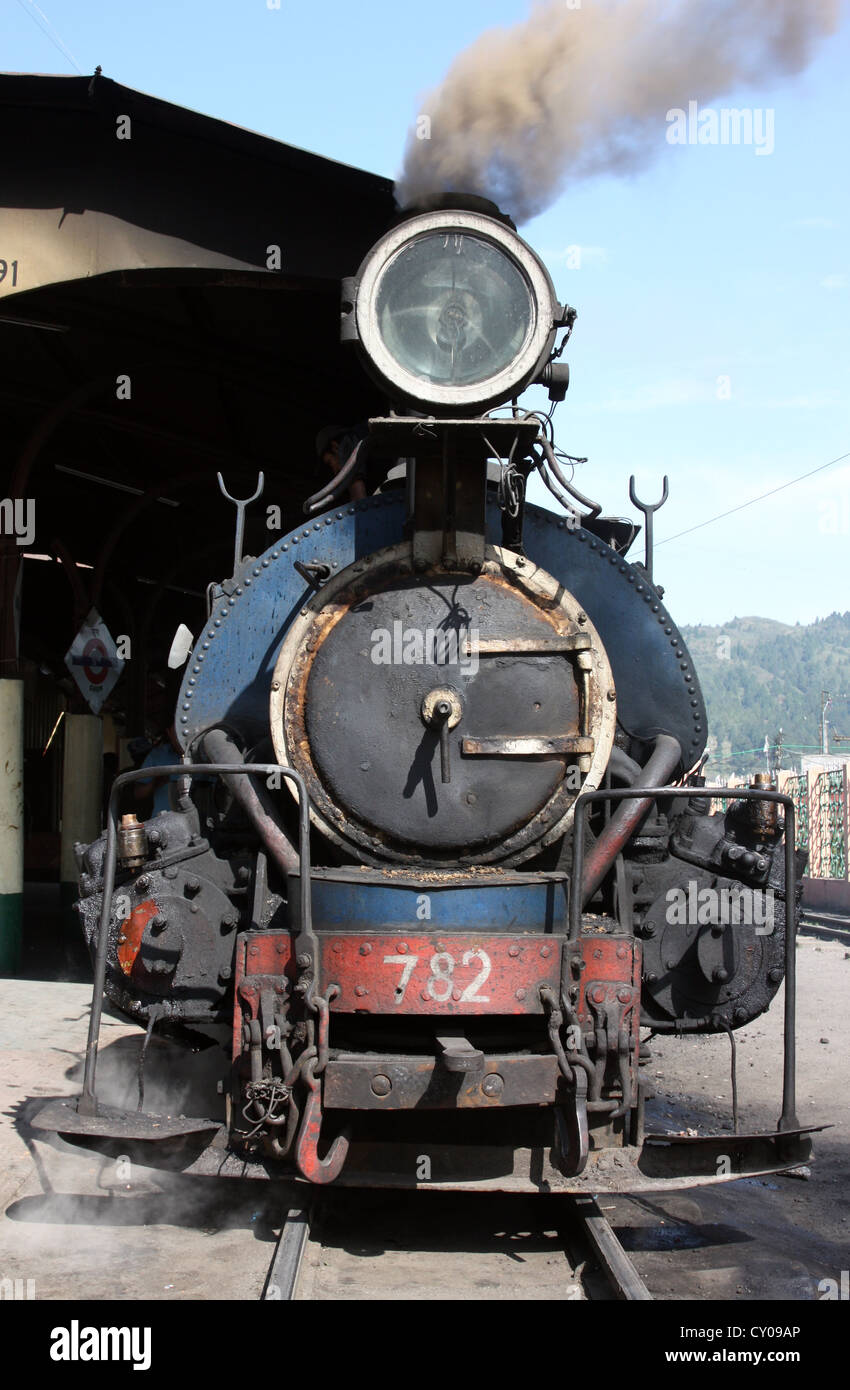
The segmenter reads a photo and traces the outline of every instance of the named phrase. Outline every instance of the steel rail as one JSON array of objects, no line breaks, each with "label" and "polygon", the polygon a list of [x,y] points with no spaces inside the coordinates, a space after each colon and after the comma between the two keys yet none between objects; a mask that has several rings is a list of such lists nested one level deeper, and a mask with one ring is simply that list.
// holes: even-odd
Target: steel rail
[{"label": "steel rail", "polygon": [[309,1205],[291,1207],[287,1210],[269,1269],[262,1295],[262,1301],[289,1301],[294,1300],[300,1269],[310,1232],[312,1211]]},{"label": "steel rail", "polygon": [[595,1259],[609,1283],[618,1301],[652,1301],[652,1296],[618,1239],[613,1229],[592,1195],[578,1195],[570,1198],[570,1204]]},{"label": "steel rail", "polygon": [[803,908],[800,926],[800,931],[805,934],[826,941],[834,941],[846,945],[850,945],[850,917],[837,914],[821,912],[817,910]]}]

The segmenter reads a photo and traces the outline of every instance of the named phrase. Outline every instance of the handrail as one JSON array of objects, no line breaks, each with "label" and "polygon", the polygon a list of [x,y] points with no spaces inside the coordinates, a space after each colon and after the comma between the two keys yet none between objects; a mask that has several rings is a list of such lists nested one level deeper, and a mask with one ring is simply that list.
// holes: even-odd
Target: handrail
[{"label": "handrail", "polygon": [[[760,788],[734,788],[734,800],[764,800],[783,805],[786,809],[785,828],[785,1005],[784,1012],[782,1113],[777,1125],[778,1131],[797,1129],[799,1124],[796,1114],[796,908],[795,811],[793,799],[786,794]],[[655,800],[671,798],[710,798],[729,793],[730,788],[710,787],[656,787],[590,789],[581,793],[574,804],[575,809],[572,872],[569,903],[569,941],[578,940],[581,927],[581,908],[580,875],[584,859],[585,807],[592,801],[618,801],[623,799],[645,797]]]},{"label": "handrail", "polygon": [[[118,774],[113,783],[108,803],[106,848],[103,864],[103,897],[96,952],[91,1012],[86,1049],[83,1089],[78,1106],[78,1113],[93,1116],[98,1114],[95,1081],[99,1034],[103,1007],[108,947],[108,931],[111,914],[117,854],[117,812],[118,796],[123,787],[134,782],[151,779],[151,768],[140,768]],[[156,767],[156,777],[255,774],[280,774],[292,780],[298,789],[299,813],[300,902],[302,937],[312,937],[311,904],[311,877],[308,798],[303,778],[294,769],[276,763],[256,763],[237,765],[226,763],[180,763]]]}]

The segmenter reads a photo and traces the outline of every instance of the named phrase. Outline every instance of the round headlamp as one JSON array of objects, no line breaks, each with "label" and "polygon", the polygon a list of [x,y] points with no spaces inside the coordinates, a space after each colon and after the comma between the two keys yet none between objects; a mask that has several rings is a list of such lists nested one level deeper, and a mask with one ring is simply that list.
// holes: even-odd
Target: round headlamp
[{"label": "round headlamp", "polygon": [[528,246],[509,227],[483,214],[453,210],[427,213],[410,218],[379,241],[364,260],[354,281],[346,281],[343,337],[357,339],[367,367],[391,396],[430,413],[469,413],[491,408],[517,394],[541,371],[551,352],[559,306],[549,274]]}]

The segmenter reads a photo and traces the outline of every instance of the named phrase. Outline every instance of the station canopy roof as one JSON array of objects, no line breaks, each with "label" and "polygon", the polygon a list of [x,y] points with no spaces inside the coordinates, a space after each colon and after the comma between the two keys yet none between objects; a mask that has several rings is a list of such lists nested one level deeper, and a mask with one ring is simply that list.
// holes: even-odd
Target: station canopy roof
[{"label": "station canopy roof", "polygon": [[[167,645],[179,613],[197,612],[207,581],[231,573],[235,511],[217,490],[218,470],[234,496],[254,493],[259,470],[265,472],[265,496],[249,511],[244,551],[259,554],[275,539],[266,527],[266,506],[281,506],[283,531],[298,523],[304,498],[328,480],[315,456],[314,435],[327,423],[349,424],[383,407],[355,358],[339,345],[339,284],[394,219],[392,182],[126,88],[98,74],[91,78],[0,75],[4,167],[0,193],[0,392],[7,479],[3,494],[36,500],[36,537],[26,552],[60,557],[65,565],[24,562],[21,655],[56,666],[88,601],[95,602],[114,630],[126,630],[127,614]],[[168,623],[152,623],[148,606],[167,597]],[[9,564],[0,576],[8,597]]]}]

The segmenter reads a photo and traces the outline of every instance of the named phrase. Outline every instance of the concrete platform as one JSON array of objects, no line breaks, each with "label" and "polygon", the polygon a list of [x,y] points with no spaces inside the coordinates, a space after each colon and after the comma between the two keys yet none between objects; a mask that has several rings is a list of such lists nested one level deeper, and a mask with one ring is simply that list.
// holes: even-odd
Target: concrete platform
[{"label": "concrete platform", "polygon": [[[192,1180],[126,1165],[84,1152],[57,1138],[49,1143],[35,1137],[25,1120],[36,1097],[79,1093],[92,988],[87,984],[0,979],[0,1279],[33,1280],[36,1299],[258,1299],[272,1254],[282,1199],[271,1185],[218,1180]],[[115,1104],[135,1104],[135,1066],[142,1034],[138,1028],[106,1014],[103,1021],[99,1072],[104,1098]],[[187,1053],[159,1042],[148,1095],[153,1098],[175,1073],[176,1058],[185,1066]],[[220,1063],[216,1049],[195,1056],[198,1087],[206,1092]]]}]

